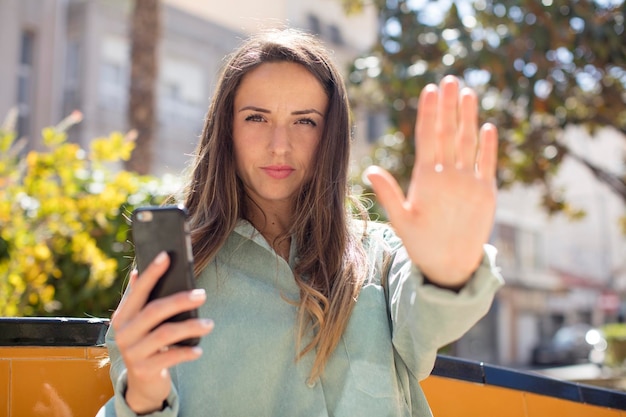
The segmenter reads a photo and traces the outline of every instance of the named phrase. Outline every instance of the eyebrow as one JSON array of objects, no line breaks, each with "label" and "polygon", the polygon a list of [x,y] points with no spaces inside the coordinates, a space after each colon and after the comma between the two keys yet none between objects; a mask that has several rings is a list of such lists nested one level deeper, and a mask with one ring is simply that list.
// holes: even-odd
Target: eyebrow
[{"label": "eyebrow", "polygon": [[[310,109],[299,110],[291,112],[292,115],[304,115],[313,113],[317,114],[322,117],[325,117],[322,113],[315,109],[312,108]],[[248,110],[256,111],[262,113],[271,113],[271,111],[266,109],[254,106],[246,106],[242,108],[238,111],[240,112]]]}]

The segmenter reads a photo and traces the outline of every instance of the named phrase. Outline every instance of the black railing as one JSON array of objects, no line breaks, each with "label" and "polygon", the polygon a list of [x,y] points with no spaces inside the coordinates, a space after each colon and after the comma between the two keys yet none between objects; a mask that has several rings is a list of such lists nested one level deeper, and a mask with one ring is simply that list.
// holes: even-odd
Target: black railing
[{"label": "black railing", "polygon": [[552,378],[531,372],[504,367],[442,355],[438,355],[432,374],[439,376],[472,382],[501,387],[543,395],[581,403],[617,409],[626,410],[626,392]]},{"label": "black railing", "polygon": [[85,319],[79,318],[62,318],[33,317],[29,318],[0,318],[0,346],[104,346],[106,332],[108,328],[109,320],[96,318]]},{"label": "black railing", "polygon": [[[626,410],[626,392],[551,378],[539,374],[443,355],[438,355],[432,374],[438,376],[527,392],[603,407]],[[46,347],[59,346],[104,346],[104,338],[110,320],[93,318],[89,319],[75,318],[39,318],[0,318],[0,346],[41,346]]]}]

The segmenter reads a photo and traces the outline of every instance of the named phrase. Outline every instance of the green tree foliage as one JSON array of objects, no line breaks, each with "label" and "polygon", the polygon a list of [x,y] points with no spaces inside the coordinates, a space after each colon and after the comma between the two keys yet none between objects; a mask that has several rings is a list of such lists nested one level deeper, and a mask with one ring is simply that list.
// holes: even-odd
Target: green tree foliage
[{"label": "green tree foliage", "polygon": [[158,203],[162,198],[159,182],[154,178],[139,175],[115,168],[118,163],[128,159],[134,146],[133,138],[117,133],[92,141],[89,151],[81,149],[77,144],[66,142],[65,129],[80,120],[80,114],[74,113],[57,126],[44,129],[41,136],[46,150],[29,152],[24,155],[9,123],[0,129],[0,295],[0,316],[89,316],[108,317],[120,298],[120,290],[131,263],[132,249],[127,234],[129,227],[125,218],[136,205]]},{"label": "green tree foliage", "polygon": [[[564,156],[571,153],[562,138],[565,125],[582,125],[592,130],[609,125],[626,136],[626,35],[624,28],[624,0],[540,0],[482,0],[450,2],[450,7],[442,9],[444,2],[421,0],[375,0],[381,23],[378,43],[369,54],[355,60],[349,79],[356,99],[366,96],[361,91],[381,91],[375,104],[387,108],[395,134],[375,154],[375,162],[390,169],[401,178],[408,178],[413,158],[413,128],[418,94],[427,83],[438,82],[444,74],[455,74],[480,94],[483,115],[498,126],[501,138],[499,179],[501,188],[516,182],[544,185],[544,204],[549,212],[563,211],[573,213],[557,190],[551,186],[551,180]],[[626,202],[626,178],[604,171],[578,155],[573,155]],[[343,0],[346,10],[358,12],[365,2],[361,0]]]}]

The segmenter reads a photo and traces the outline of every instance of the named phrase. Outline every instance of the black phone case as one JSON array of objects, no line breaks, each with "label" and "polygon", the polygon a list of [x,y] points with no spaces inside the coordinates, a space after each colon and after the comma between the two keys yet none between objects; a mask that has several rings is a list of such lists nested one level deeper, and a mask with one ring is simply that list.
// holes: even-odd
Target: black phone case
[{"label": "black phone case", "polygon": [[[151,292],[148,301],[167,296],[182,291],[188,291],[195,288],[194,267],[190,236],[186,221],[187,213],[185,209],[179,206],[148,206],[137,208],[131,216],[132,223],[131,227],[137,268],[140,275],[161,251],[166,251],[170,258],[170,264],[167,270],[157,283]],[[193,309],[173,316],[166,320],[175,322],[198,317],[197,309]],[[199,344],[199,337],[178,342],[177,345],[193,346]]]}]

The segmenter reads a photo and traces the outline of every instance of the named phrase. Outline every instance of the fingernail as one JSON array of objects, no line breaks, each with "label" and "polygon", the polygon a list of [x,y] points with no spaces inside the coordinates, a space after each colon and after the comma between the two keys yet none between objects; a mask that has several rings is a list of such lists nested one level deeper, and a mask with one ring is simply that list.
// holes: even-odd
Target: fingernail
[{"label": "fingernail", "polygon": [[442,81],[445,82],[450,83],[457,82],[458,80],[458,78],[452,75],[446,75],[443,79]]},{"label": "fingernail", "polygon": [[165,251],[161,251],[156,257],[153,262],[157,265],[164,263],[167,257],[167,255]]},{"label": "fingernail", "polygon": [[205,299],[206,297],[206,293],[204,289],[195,289],[189,292],[189,299],[192,300],[198,300]]},{"label": "fingernail", "polygon": [[369,166],[363,171],[361,179],[365,186],[370,186],[372,185],[370,180],[369,177],[370,174],[376,171],[376,168],[372,166]]},{"label": "fingernail", "polygon": [[191,349],[194,354],[199,356],[200,355],[203,353],[202,348],[198,346],[195,346]]},{"label": "fingernail", "polygon": [[213,327],[214,323],[213,320],[209,319],[200,319],[200,323],[202,327],[207,328]]}]

